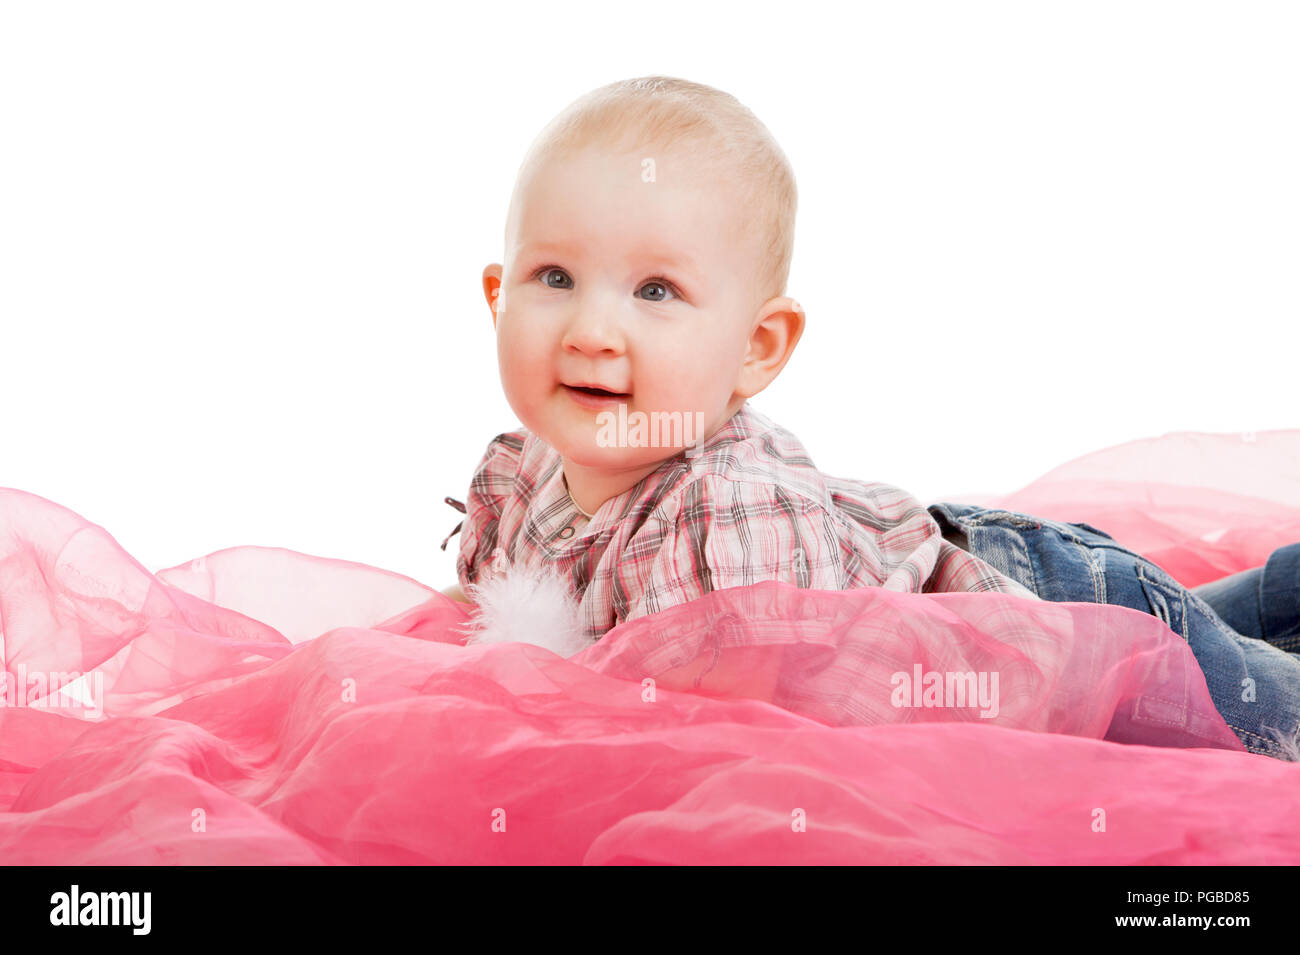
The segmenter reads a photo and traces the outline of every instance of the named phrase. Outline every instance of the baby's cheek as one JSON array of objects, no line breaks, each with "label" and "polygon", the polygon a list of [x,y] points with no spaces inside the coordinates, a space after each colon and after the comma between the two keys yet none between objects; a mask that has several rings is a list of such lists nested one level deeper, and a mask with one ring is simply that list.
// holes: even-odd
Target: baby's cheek
[{"label": "baby's cheek", "polygon": [[498,351],[500,370],[507,385],[528,386],[543,384],[548,380],[549,366],[544,356],[542,343],[532,340],[529,336],[516,334],[511,330],[504,330],[498,340]]}]

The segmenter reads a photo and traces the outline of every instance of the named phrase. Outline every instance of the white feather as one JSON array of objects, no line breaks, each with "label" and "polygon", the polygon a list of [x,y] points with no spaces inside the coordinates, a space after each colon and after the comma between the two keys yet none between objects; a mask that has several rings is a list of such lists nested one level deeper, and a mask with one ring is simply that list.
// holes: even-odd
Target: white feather
[{"label": "white feather", "polygon": [[470,618],[466,645],[511,642],[522,642],[541,646],[567,658],[591,645],[585,634],[578,604],[562,577],[545,568],[508,567],[499,572],[465,588],[466,597],[477,606]]}]

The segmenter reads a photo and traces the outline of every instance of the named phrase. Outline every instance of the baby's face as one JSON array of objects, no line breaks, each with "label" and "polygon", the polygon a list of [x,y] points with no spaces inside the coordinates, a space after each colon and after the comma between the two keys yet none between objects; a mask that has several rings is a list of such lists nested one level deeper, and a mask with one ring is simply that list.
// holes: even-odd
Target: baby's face
[{"label": "baby's face", "polygon": [[[520,189],[507,234],[506,262],[485,271],[485,285],[495,273],[501,280],[494,313],[500,370],[506,397],[523,425],[573,462],[594,468],[629,469],[661,461],[713,434],[745,400],[736,390],[759,302],[755,295],[756,244],[744,228],[746,217],[728,184],[707,179],[684,157],[660,153],[651,168],[642,156],[591,149],[574,156],[547,161]],[[682,440],[666,445],[673,434],[647,428],[655,447],[631,447],[637,411],[653,422],[652,412],[680,414]],[[607,446],[611,430],[602,431],[602,410],[620,416],[622,404],[629,425]],[[618,397],[594,400],[571,387],[587,384],[619,393]]]}]

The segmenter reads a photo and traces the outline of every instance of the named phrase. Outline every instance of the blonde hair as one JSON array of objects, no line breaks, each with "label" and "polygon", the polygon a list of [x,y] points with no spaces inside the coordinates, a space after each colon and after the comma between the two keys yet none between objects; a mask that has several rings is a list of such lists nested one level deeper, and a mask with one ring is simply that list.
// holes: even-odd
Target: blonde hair
[{"label": "blonde hair", "polygon": [[752,220],[761,232],[755,275],[763,300],[785,294],[793,253],[797,190],[792,165],[766,126],[732,95],[702,84],[668,76],[648,76],[615,82],[588,92],[570,104],[538,134],[521,165],[517,183],[524,181],[529,171],[543,160],[572,153],[600,142],[613,148],[657,146],[668,152],[678,147],[690,147],[692,160],[702,163],[706,171],[738,186],[746,213],[741,225],[744,235],[755,233],[744,224]]}]

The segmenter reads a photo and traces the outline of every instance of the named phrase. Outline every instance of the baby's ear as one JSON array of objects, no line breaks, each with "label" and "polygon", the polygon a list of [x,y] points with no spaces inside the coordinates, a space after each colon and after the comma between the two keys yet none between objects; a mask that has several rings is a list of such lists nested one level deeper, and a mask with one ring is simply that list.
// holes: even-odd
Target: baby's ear
[{"label": "baby's ear", "polygon": [[785,296],[777,296],[761,305],[751,336],[749,352],[742,370],[746,395],[758,394],[775,379],[789,359],[804,330],[805,316],[802,307],[795,299]]},{"label": "baby's ear", "polygon": [[482,282],[484,294],[492,313],[494,327],[504,309],[505,304],[502,283],[503,268],[501,264],[493,263],[485,267],[482,276]]}]

